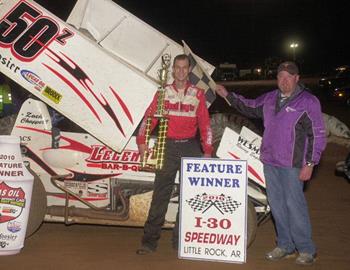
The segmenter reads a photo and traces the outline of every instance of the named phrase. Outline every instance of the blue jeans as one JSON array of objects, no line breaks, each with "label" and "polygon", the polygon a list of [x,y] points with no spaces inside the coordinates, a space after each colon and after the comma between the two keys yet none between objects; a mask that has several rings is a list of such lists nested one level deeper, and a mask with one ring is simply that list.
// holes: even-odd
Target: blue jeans
[{"label": "blue jeans", "polygon": [[315,246],[312,240],[312,233],[307,204],[303,191],[303,182],[299,180],[300,168],[283,168],[264,164],[264,173],[266,181],[268,200],[275,223],[277,234],[277,246],[284,249],[288,252],[292,252],[296,250],[300,253],[316,254]]}]

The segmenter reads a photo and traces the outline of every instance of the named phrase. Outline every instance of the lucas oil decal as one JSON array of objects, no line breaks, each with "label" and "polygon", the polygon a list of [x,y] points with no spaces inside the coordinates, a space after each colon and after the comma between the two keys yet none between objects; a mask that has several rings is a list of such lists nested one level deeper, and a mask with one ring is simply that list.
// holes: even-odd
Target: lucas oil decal
[{"label": "lucas oil decal", "polygon": [[38,75],[28,70],[22,70],[21,73],[22,77],[27,81],[32,84],[35,85],[35,89],[39,91],[45,86],[45,84]]},{"label": "lucas oil decal", "polygon": [[13,220],[17,218],[21,215],[22,211],[26,204],[25,194],[22,188],[13,188],[9,186],[4,182],[0,182],[0,224],[6,222]]}]

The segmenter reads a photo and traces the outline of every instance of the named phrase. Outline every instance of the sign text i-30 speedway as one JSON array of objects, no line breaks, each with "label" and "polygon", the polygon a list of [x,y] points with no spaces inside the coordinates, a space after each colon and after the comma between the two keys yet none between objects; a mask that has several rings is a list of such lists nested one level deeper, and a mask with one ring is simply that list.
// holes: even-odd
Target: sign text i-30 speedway
[{"label": "sign text i-30 speedway", "polygon": [[182,158],[181,185],[179,257],[185,259],[206,260],[242,263],[246,261],[246,223],[247,177],[247,162],[240,160],[196,159]]}]

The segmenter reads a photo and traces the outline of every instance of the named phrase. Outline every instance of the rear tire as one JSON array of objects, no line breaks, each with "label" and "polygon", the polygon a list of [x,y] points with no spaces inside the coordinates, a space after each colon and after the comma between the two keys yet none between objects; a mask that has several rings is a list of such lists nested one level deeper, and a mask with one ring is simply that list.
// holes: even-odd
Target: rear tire
[{"label": "rear tire", "polygon": [[228,113],[217,113],[212,115],[211,116],[211,124],[213,135],[213,140],[214,154],[216,157],[216,152],[220,143],[222,137],[224,132],[225,128],[228,127],[238,133],[240,133],[241,130],[243,126],[245,126],[258,134],[260,133],[256,127],[251,121],[244,117],[236,114]]},{"label": "rear tire", "polygon": [[[214,152],[215,154],[219,145],[223,134],[226,127],[230,128],[236,132],[240,133],[243,126],[245,126],[255,132],[259,134],[260,132],[252,122],[246,118],[242,116],[234,114],[226,113],[220,114],[222,113],[219,113],[211,115],[211,125],[213,132],[213,142]],[[247,213],[247,248],[252,244],[255,239],[257,227],[257,215],[253,204],[248,198]]]},{"label": "rear tire", "polygon": [[32,194],[31,204],[29,216],[26,233],[26,238],[27,238],[34,234],[39,228],[43,222],[46,213],[47,207],[47,201],[46,192],[44,187],[39,177],[29,168],[27,168],[29,171],[34,177],[33,191]]},{"label": "rear tire", "polygon": [[253,204],[248,198],[247,220],[247,248],[252,244],[255,239],[256,235],[257,225],[257,215]]}]

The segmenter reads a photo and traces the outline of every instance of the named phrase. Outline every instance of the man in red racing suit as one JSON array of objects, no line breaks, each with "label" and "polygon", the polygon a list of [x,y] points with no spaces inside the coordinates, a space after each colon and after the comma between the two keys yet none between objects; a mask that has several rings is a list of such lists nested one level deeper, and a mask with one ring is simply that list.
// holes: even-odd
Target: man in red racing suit
[{"label": "man in red racing suit", "polygon": [[[204,91],[194,86],[188,81],[188,77],[190,70],[190,61],[187,55],[182,54],[174,57],[173,68],[174,83],[165,87],[165,96],[164,103],[167,114],[168,122],[168,128],[163,168],[156,171],[152,201],[147,220],[144,227],[144,234],[142,240],[141,247],[137,250],[137,254],[142,255],[147,254],[156,250],[158,241],[161,233],[161,228],[164,223],[167,210],[173,188],[176,175],[181,165],[181,157],[198,157],[203,156],[199,143],[195,136],[199,128],[202,148],[205,157],[210,157],[212,152],[212,134],[209,115],[206,105]],[[146,112],[137,137],[137,142],[141,158],[147,149],[145,142],[145,129],[147,117],[152,116],[156,113],[158,95],[156,94],[151,104]],[[177,249],[178,243],[178,215],[177,213],[176,224],[173,233],[173,247]],[[151,130],[153,130],[157,123],[157,118],[152,118]]]}]

